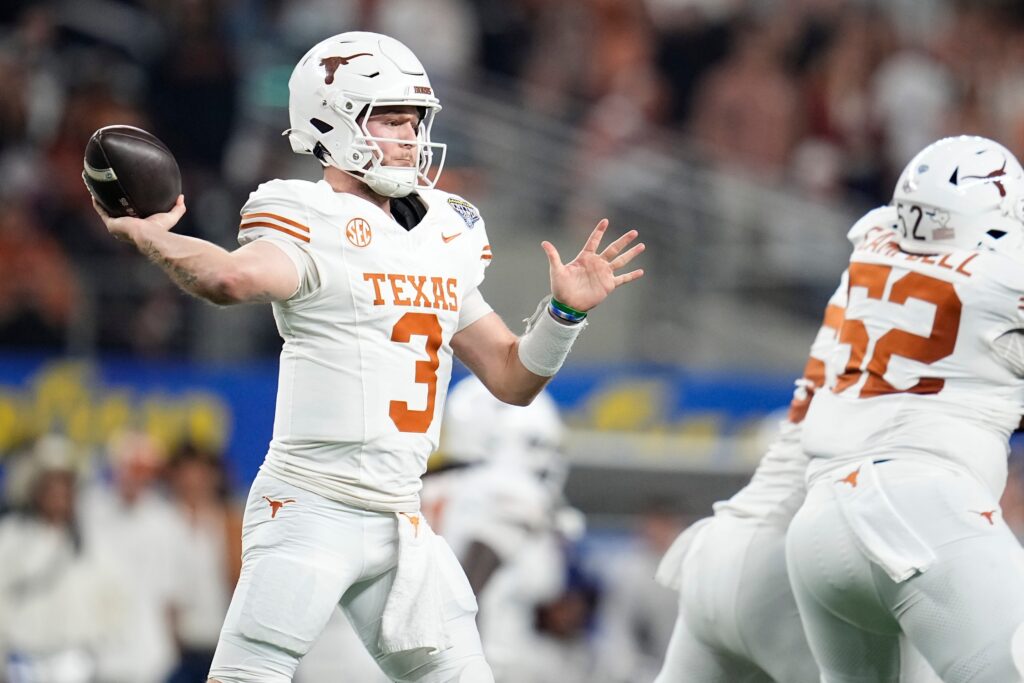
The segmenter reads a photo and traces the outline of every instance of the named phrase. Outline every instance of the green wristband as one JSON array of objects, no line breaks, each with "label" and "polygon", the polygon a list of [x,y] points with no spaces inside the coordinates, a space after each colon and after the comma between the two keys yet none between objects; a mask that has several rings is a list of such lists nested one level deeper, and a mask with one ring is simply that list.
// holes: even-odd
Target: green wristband
[{"label": "green wristband", "polygon": [[565,314],[574,320],[581,320],[587,317],[587,312],[578,310],[559,301],[552,296],[550,303],[553,308]]}]

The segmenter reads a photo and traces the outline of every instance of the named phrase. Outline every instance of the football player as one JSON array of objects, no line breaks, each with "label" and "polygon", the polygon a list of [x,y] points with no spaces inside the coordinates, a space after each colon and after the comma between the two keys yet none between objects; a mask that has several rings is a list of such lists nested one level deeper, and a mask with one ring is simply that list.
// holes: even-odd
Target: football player
[{"label": "football player", "polygon": [[539,394],[532,404],[522,408],[497,401],[477,378],[469,376],[451,389],[446,406],[440,446],[447,465],[424,477],[423,512],[434,529],[445,538],[461,562],[480,605],[478,621],[485,653],[498,681],[510,680],[508,673],[531,641],[536,607],[558,596],[564,587],[566,570],[563,543],[578,539],[583,530],[582,514],[566,505],[562,493],[567,467],[560,450],[565,430],[556,404],[546,391]]},{"label": "football player", "polygon": [[541,243],[549,262],[552,290],[518,338],[486,304],[478,289],[492,256],[481,214],[471,203],[435,188],[446,147],[431,140],[431,128],[440,105],[421,63],[403,43],[379,34],[352,31],[321,41],[299,60],[289,81],[290,142],[295,152],[312,155],[324,168],[321,181],[274,180],[259,186],[242,209],[238,249],[229,253],[213,244],[170,232],[186,210],[182,196],[172,211],[143,219],[102,217],[113,236],[133,243],[186,291],[216,304],[271,302],[283,344],[273,441],[250,491],[244,518],[242,573],[227,614],[210,675],[219,682],[288,681],[339,603],[383,671],[394,681],[489,681],[492,675],[481,653],[472,591],[449,548],[433,534],[419,512],[420,477],[437,438],[453,358],[456,354],[500,400],[527,405],[559,369],[590,311],[619,286],[642,276],[642,270],[620,271],[643,250],[632,230],[600,249],[608,221],[600,221],[576,259],[565,265],[550,242]]},{"label": "football player", "polygon": [[1024,399],[1024,270],[1020,261],[1024,212],[1024,171],[1011,152],[992,140],[967,136],[943,139],[922,150],[904,169],[893,194],[900,232],[865,233],[850,258],[847,308],[829,364],[836,384],[813,399],[803,426],[803,447],[810,457],[807,498],[791,523],[786,543],[789,574],[812,651],[826,683],[897,681],[902,634],[947,683],[1011,683],[1024,680],[1020,670],[1024,617],[1024,551],[1002,518],[998,502],[1006,481],[1009,435],[1019,421]]},{"label": "football player", "polygon": [[[821,326],[812,345],[802,378],[798,380],[787,414],[749,484],[731,498],[714,505],[714,515],[690,525],[667,552],[658,571],[658,580],[680,591],[679,615],[662,669],[655,683],[698,681],[706,683],[764,682],[819,683],[819,672],[808,645],[788,578],[785,559],[785,533],[806,492],[804,481],[808,460],[801,446],[802,423],[816,392],[834,383],[835,378],[826,376],[827,362],[835,348],[846,305],[848,273],[844,272],[838,287],[827,304]],[[866,237],[896,232],[899,219],[895,207],[882,207],[865,214],[846,235],[856,245]],[[903,683],[932,683],[938,680],[916,652],[908,648],[901,669]]]},{"label": "football player", "polygon": [[[761,461],[750,483],[733,497],[714,505],[714,515],[688,526],[666,554],[658,571],[659,581],[680,591],[680,611],[658,683],[697,681],[704,683],[733,683],[737,681],[785,681],[789,683],[818,683],[818,671],[804,635],[785,568],[785,534],[790,521],[802,502],[805,493],[804,476],[808,460],[800,447],[801,425],[814,393],[826,383],[825,368],[843,318],[846,294],[846,273],[829,301],[802,377],[798,380],[787,418]],[[896,220],[895,210],[884,207],[868,213],[849,232],[850,239],[857,242],[866,231],[893,231]]]}]

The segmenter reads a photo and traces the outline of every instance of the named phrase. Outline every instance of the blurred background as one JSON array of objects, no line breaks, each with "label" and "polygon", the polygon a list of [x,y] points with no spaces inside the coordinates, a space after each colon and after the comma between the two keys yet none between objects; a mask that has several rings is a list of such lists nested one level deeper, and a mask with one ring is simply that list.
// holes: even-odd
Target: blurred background
[{"label": "blurred background", "polygon": [[[514,330],[548,290],[542,238],[571,254],[599,218],[608,216],[615,231],[638,228],[648,246],[645,277],[603,305],[550,389],[567,424],[565,497],[587,525],[562,539],[564,592],[537,608],[535,625],[551,681],[648,681],[656,671],[674,618],[674,598],[649,580],[658,558],[680,529],[743,484],[773,433],[776,410],[784,406],[849,250],[844,233],[860,212],[888,201],[901,166],[925,144],[946,134],[982,133],[1024,154],[1024,4],[1011,0],[6,0],[0,4],[0,478],[0,649],[9,681],[199,681],[237,571],[239,502],[262,459],[272,426],[279,340],[267,305],[220,309],[188,299],[140,255],[109,238],[91,207],[80,177],[84,144],[95,128],[116,122],[144,127],[169,144],[182,169],[189,210],[179,230],[233,248],[240,207],[257,184],[272,178],[319,178],[317,162],[292,154],[280,131],[287,127],[287,80],[296,59],[321,38],[355,28],[389,33],[409,45],[426,66],[443,105],[433,135],[450,146],[441,186],[482,208],[495,256],[482,292]],[[52,678],[41,678],[25,653],[52,652]],[[1005,517],[1016,525],[1020,484],[1013,475]],[[371,680],[334,673],[304,680]]]}]

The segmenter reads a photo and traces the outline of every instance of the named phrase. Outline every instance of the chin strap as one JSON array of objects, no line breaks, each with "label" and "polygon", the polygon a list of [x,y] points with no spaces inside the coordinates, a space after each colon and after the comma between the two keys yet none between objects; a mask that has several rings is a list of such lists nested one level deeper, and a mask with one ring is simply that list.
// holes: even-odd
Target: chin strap
[{"label": "chin strap", "polygon": [[400,198],[411,194],[416,188],[417,169],[412,167],[408,169],[380,167],[375,170],[364,174],[361,179],[371,189],[381,195],[393,198]]}]

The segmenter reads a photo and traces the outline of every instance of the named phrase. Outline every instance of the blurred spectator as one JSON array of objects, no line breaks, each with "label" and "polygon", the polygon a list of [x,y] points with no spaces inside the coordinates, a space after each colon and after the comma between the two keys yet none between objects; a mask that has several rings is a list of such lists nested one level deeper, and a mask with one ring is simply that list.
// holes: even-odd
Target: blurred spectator
[{"label": "blurred spectator", "polygon": [[15,197],[8,197],[0,217],[0,280],[0,344],[11,347],[58,350],[65,347],[74,312],[75,277],[67,258],[53,239],[44,233],[29,208]]},{"label": "blurred spectator", "polygon": [[173,609],[175,632],[180,650],[180,662],[168,683],[193,683],[205,680],[214,654],[224,616],[241,567],[241,519],[238,508],[229,498],[223,460],[219,457],[187,444],[178,450],[170,459],[168,477],[175,510],[185,526],[187,553],[177,565],[181,568],[177,574],[179,600]]},{"label": "blurred spectator", "polygon": [[112,575],[107,572],[95,553],[83,543],[76,507],[76,476],[72,444],[62,437],[48,436],[39,440],[20,462],[27,497],[21,510],[0,519],[0,608],[0,679],[15,683],[87,683],[95,678],[97,664],[93,652],[114,628],[106,607],[115,588]]},{"label": "blurred spectator", "polygon": [[234,121],[236,77],[221,6],[219,0],[190,0],[189,2],[157,4],[161,11],[160,22],[171,31],[169,44],[159,60],[151,80],[147,98],[163,140],[173,150],[180,166],[219,174],[224,148],[230,137]]},{"label": "blurred spectator", "polygon": [[[473,157],[452,159],[447,188],[465,187],[474,203],[538,208],[538,231],[608,207],[642,227],[677,271],[699,272],[703,256],[690,240],[677,241],[662,225],[693,221],[725,236],[707,244],[714,255],[732,243],[768,238],[781,211],[764,209],[772,200],[764,188],[785,184],[846,214],[848,205],[886,202],[896,171],[923,140],[954,133],[984,133],[1024,152],[1023,14],[1013,2],[862,3],[849,0],[780,0],[770,3],[735,0],[442,0],[425,9],[413,0],[338,3],[327,0],[190,0],[184,3],[82,0],[71,2],[5,4],[0,19],[0,169],[5,197],[17,197],[19,245],[26,241],[59,275],[43,283],[12,277],[0,295],[0,345],[67,346],[80,351],[113,350],[148,356],[187,353],[214,336],[198,304],[152,284],[144,269],[122,265],[122,253],[92,214],[80,178],[83,143],[102,124],[129,123],[151,129],[176,151],[193,211],[183,226],[228,247],[232,243],[235,213],[250,186],[302,162],[271,134],[285,127],[288,70],[305,44],[352,27],[390,31],[427,53],[444,99],[460,102],[440,119],[438,130]],[[269,322],[261,316],[238,317],[248,345],[239,353],[274,353],[278,346]],[[494,165],[498,157],[515,167],[516,195],[505,199],[507,186]],[[705,159],[693,157],[676,132],[704,145]],[[771,280],[757,272],[759,286],[788,285],[785,271]],[[34,288],[26,303],[11,304],[14,289]],[[214,344],[211,355],[225,357],[231,344]]]},{"label": "blurred spectator", "polygon": [[684,526],[682,517],[667,504],[652,504],[639,521],[636,543],[618,557],[615,565],[608,568],[598,619],[596,680],[612,683],[628,683],[653,680],[660,669],[676,619],[678,602],[674,592],[656,583],[653,576],[662,557]]},{"label": "blurred spectator", "polygon": [[84,537],[89,544],[109,559],[118,573],[120,593],[118,601],[106,609],[116,612],[119,628],[116,636],[106,641],[99,653],[99,677],[110,683],[163,683],[177,662],[177,651],[172,624],[173,609],[181,603],[179,578],[183,562],[194,550],[188,543],[189,533],[177,512],[155,487],[164,459],[164,451],[151,437],[139,431],[118,434],[110,443],[108,454],[113,477],[113,487],[96,488],[87,492],[82,511]]},{"label": "blurred spectator", "polygon": [[779,179],[784,175],[786,166],[802,132],[804,123],[800,107],[799,85],[787,70],[783,59],[786,43],[785,26],[780,22],[758,25],[749,19],[738,28],[734,50],[722,63],[710,71],[697,93],[694,102],[692,129],[697,141],[705,145],[710,158],[717,164],[737,173]]},{"label": "blurred spectator", "polygon": [[[465,82],[471,74],[477,43],[475,18],[467,0],[433,0],[429,3],[424,3],[419,0],[379,0],[375,4],[372,23],[367,29],[390,35],[406,44],[423,63],[429,65],[431,81],[435,88],[442,92],[446,84],[454,82]],[[428,32],[422,29],[426,26],[432,27]]]},{"label": "blurred spectator", "polygon": [[823,140],[836,147],[842,153],[841,182],[850,191],[863,195],[867,203],[885,202],[891,192],[891,185],[883,175],[884,161],[877,153],[879,139],[870,87],[872,77],[878,65],[888,53],[891,40],[889,27],[876,12],[860,9],[850,9],[842,14],[833,29],[833,38],[809,69],[806,93],[808,111],[806,134],[812,139]]},{"label": "blurred spectator", "polygon": [[717,0],[645,0],[653,22],[657,29],[657,65],[665,80],[670,84],[668,114],[671,121],[681,123],[689,119],[695,90],[707,71],[728,54],[731,46],[736,2]]},{"label": "blurred spectator", "polygon": [[887,167],[886,179],[895,182],[895,175],[909,159],[931,142],[954,131],[949,129],[949,112],[958,102],[958,90],[954,75],[944,61],[944,44],[954,37],[951,30],[936,33],[928,43],[920,47],[911,45],[897,51],[883,61],[874,75],[872,85],[873,107],[883,139],[883,157]]}]

